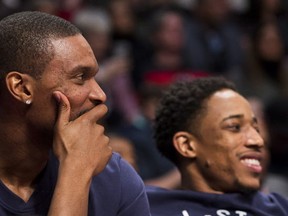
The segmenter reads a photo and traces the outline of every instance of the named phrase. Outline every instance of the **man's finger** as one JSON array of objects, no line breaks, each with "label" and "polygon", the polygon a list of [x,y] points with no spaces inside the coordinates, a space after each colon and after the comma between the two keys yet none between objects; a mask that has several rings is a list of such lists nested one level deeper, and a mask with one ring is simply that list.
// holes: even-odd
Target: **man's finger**
[{"label": "man's finger", "polygon": [[54,91],[53,94],[54,98],[57,100],[58,104],[58,113],[56,125],[58,125],[58,127],[62,127],[60,126],[65,125],[69,122],[70,116],[70,111],[71,109],[70,104],[68,99],[64,94],[59,91]]},{"label": "man's finger", "polygon": [[108,109],[106,105],[104,104],[100,104],[96,106],[90,110],[86,112],[81,116],[80,115],[79,119],[83,118],[81,119],[89,119],[91,122],[96,123],[94,122],[99,122],[99,118],[100,119],[107,113]]}]

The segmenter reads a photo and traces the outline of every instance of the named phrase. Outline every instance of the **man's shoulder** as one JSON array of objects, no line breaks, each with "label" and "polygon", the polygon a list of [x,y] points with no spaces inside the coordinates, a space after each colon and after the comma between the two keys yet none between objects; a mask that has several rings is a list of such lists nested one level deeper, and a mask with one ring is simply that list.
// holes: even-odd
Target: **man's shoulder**
[{"label": "man's shoulder", "polygon": [[263,204],[268,203],[268,206],[270,202],[276,203],[280,203],[278,204],[285,206],[286,209],[288,209],[288,198],[280,194],[272,192],[267,194],[259,192],[258,194],[259,200],[262,200]]},{"label": "man's shoulder", "polygon": [[126,169],[131,170],[134,174],[134,170],[130,164],[121,157],[118,153],[114,152],[113,152],[111,157],[102,173],[109,173],[113,175],[117,175],[122,174],[121,172]]},{"label": "man's shoulder", "polygon": [[93,182],[105,181],[105,179],[109,179],[109,183],[111,186],[111,181],[115,181],[114,182],[115,185],[124,184],[131,184],[131,186],[137,184],[142,187],[143,182],[142,180],[134,168],[117,153],[115,152],[114,151],[108,163],[103,171],[98,175],[93,178]]},{"label": "man's shoulder", "polygon": [[[121,208],[122,215],[149,215],[145,213],[149,211],[147,198],[145,193],[144,184],[139,176],[132,166],[127,162],[117,153],[113,153],[107,165],[103,171],[98,175],[93,177],[92,183],[90,189],[90,193],[89,208],[91,212],[97,211],[92,209],[97,209],[100,215],[115,215]],[[143,213],[139,213],[139,209],[143,209]]]},{"label": "man's shoulder", "polygon": [[214,215],[222,212],[228,215],[233,215],[240,212],[244,215],[268,215],[288,215],[288,203],[287,198],[275,193],[268,194],[264,194],[260,192],[257,192],[249,194],[234,193],[224,194],[216,194],[184,190],[172,190],[156,187],[146,186],[146,190],[150,204],[152,214],[158,215],[171,215],[180,214],[184,211],[186,215]]}]

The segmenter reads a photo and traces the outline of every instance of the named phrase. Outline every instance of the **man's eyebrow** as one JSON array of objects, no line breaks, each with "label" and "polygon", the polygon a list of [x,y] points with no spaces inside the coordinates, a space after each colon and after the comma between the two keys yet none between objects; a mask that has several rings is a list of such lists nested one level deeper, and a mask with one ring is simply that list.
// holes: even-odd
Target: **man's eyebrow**
[{"label": "man's eyebrow", "polygon": [[[227,117],[226,117],[221,121],[223,122],[230,119],[236,118],[240,119],[238,118],[242,118],[245,116],[241,114],[237,114],[239,115],[231,115]],[[258,119],[254,116],[252,119],[253,124],[254,123],[258,123]]]},{"label": "man's eyebrow", "polygon": [[236,118],[239,119],[244,117],[244,115],[242,114],[239,114],[235,115],[229,115],[229,116],[224,118],[222,121],[223,122],[227,120]]},{"label": "man's eyebrow", "polygon": [[86,73],[90,73],[92,72],[96,74],[98,70],[97,68],[96,71],[93,67],[87,66],[80,65],[76,66],[76,67],[72,69],[72,73],[80,73],[78,72]]}]

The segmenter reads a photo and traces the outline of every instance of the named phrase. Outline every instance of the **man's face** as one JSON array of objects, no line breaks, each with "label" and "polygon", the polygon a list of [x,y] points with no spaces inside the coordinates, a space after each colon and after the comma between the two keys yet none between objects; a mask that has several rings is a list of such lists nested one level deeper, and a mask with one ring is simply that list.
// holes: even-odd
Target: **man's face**
[{"label": "man's face", "polygon": [[264,171],[265,150],[263,140],[259,134],[257,122],[247,100],[232,90],[225,89],[215,93],[210,97],[206,103],[207,108],[199,119],[200,124],[199,135],[199,141],[196,147],[197,154],[196,159],[197,166],[206,186],[208,192],[220,193],[257,190],[261,185],[262,172]]},{"label": "man's face", "polygon": [[49,130],[53,130],[57,115],[57,104],[55,99],[53,98],[52,93],[57,90],[66,95],[70,103],[71,109],[70,119],[73,120],[92,108],[99,103],[105,102],[106,98],[105,94],[96,82],[94,78],[98,70],[98,64],[89,45],[82,35],[75,35],[77,36],[68,37],[52,41],[54,48],[54,57],[43,73],[41,79],[36,81],[33,93],[33,101],[31,107],[30,118],[31,124],[32,124],[40,129]]}]

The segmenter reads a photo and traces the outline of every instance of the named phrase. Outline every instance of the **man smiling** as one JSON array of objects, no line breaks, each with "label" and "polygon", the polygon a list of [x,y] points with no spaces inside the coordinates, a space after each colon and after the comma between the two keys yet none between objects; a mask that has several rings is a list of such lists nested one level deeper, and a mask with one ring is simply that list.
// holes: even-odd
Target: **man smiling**
[{"label": "man smiling", "polygon": [[0,215],[41,215],[82,216],[86,215],[97,216],[133,216],[150,216],[148,203],[143,183],[132,167],[122,160],[119,155],[113,153],[103,127],[99,122],[108,110],[104,103],[107,97],[94,79],[98,69],[98,65],[91,48],[77,28],[70,23],[58,17],[38,12],[22,12],[7,17],[0,21],[0,128]]},{"label": "man smiling", "polygon": [[281,216],[288,215],[288,200],[276,194],[263,194],[258,191],[261,187],[267,161],[267,150],[259,131],[258,123],[248,101],[237,92],[233,84],[222,78],[208,77],[174,84],[167,92],[162,99],[155,119],[155,136],[158,149],[178,167],[182,178],[182,190],[168,190],[152,187],[147,187],[148,197],[150,202],[152,216],[172,216],[176,215],[189,216],[223,216],[227,215],[238,216],[264,216],[273,215]]}]

